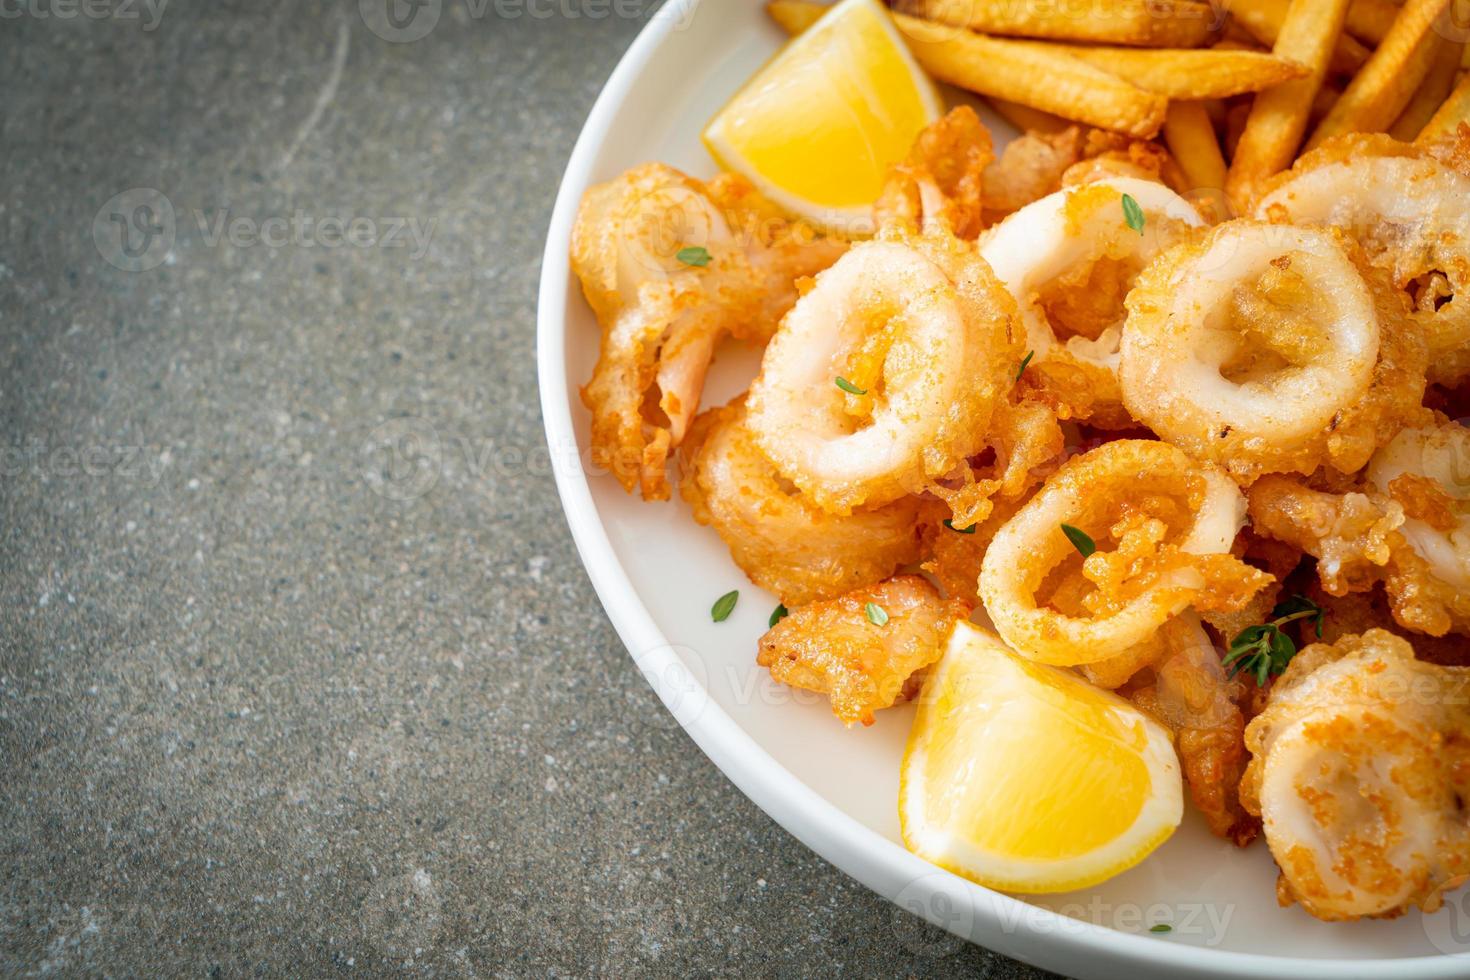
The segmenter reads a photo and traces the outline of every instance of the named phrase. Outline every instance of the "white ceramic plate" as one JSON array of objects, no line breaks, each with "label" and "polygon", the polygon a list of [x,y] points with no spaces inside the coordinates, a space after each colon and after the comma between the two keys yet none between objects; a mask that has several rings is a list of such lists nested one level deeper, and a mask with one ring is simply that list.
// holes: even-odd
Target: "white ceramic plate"
[{"label": "white ceramic plate", "polygon": [[[912,715],[908,709],[886,710],[872,728],[849,731],[837,723],[823,700],[775,685],[754,663],[755,644],[776,601],[744,579],[713,532],[695,525],[682,502],[646,503],[625,494],[613,478],[586,465],[588,417],[575,392],[591,375],[600,333],[567,267],[569,236],[577,205],[586,187],[646,160],[660,160],[704,177],[716,171],[697,139],[702,125],[783,40],[752,0],[670,0],[630,48],[600,95],[575,147],[558,195],[543,263],[538,322],[538,360],[542,405],[559,490],[582,560],[618,634],[677,722],[742,791],[813,850],[874,890],[958,935],[1038,966],[1081,977],[1203,977],[1442,978],[1470,976],[1470,902],[1463,888],[1439,915],[1335,925],[1318,922],[1296,908],[1279,909],[1274,899],[1275,869],[1262,843],[1242,852],[1212,837],[1193,814],[1177,834],[1142,865],[1088,892],[1020,900],[983,889],[924,863],[901,847],[895,806],[900,755]],[[722,354],[705,392],[705,405],[721,403],[742,389],[754,372],[755,356],[734,348]],[[904,942],[920,954],[944,952],[896,918],[893,932],[870,940]],[[708,610],[716,597],[738,587],[741,601],[726,623],[712,624]],[[1150,934],[1150,923],[1171,922],[1172,933]]]}]

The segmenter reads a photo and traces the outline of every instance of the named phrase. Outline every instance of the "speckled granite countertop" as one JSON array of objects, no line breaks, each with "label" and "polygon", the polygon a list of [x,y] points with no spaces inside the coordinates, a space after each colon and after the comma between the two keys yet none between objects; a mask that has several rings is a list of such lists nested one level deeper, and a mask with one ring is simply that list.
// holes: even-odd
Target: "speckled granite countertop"
[{"label": "speckled granite countertop", "polygon": [[[441,975],[1036,975],[922,926],[816,858],[742,797],[677,728],[647,722],[662,710],[620,647],[579,564],[548,475],[523,461],[543,443],[533,363],[533,317],[540,248],[563,163],[595,94],[650,12],[637,2],[596,20],[604,4],[424,0],[442,16],[426,37],[386,41],[381,0],[23,0],[0,19],[0,371],[0,974],[309,975],[403,971]],[[405,436],[437,439],[442,465],[405,493],[384,446]]]}]

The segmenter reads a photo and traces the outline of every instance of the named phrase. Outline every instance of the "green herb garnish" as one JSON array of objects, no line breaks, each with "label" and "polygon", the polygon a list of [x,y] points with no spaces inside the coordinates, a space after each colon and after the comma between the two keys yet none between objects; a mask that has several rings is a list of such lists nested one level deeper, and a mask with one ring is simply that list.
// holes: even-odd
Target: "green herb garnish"
[{"label": "green herb garnish", "polygon": [[1236,635],[1222,664],[1229,668],[1229,678],[1244,671],[1254,677],[1259,687],[1264,687],[1270,677],[1281,674],[1297,651],[1295,643],[1280,628],[1293,621],[1312,619],[1316,638],[1322,638],[1325,610],[1304,596],[1294,595],[1273,608],[1270,622],[1248,627]]},{"label": "green herb garnish", "polygon": [[872,602],[865,603],[865,613],[867,618],[873,625],[881,627],[887,624],[889,620],[889,616],[884,608]]},{"label": "green herb garnish", "polygon": [[683,264],[696,267],[705,267],[711,262],[712,257],[708,250],[701,246],[691,246],[680,249],[676,254],[676,258]]},{"label": "green herb garnish", "polygon": [[1150,927],[1150,933],[1167,933],[1172,931],[1172,926],[1164,923],[1159,923]]},{"label": "green herb garnish", "polygon": [[782,604],[778,604],[770,615],[768,622],[768,627],[773,627],[781,620],[789,615],[789,610]]},{"label": "green herb garnish", "polygon": [[1137,201],[1131,195],[1124,193],[1122,197],[1122,208],[1127,226],[1141,235],[1143,234],[1145,223],[1145,215]]},{"label": "green herb garnish", "polygon": [[1064,523],[1059,526],[1064,534],[1076,549],[1084,558],[1089,557],[1096,552],[1096,545],[1092,538],[1080,529]]},{"label": "green herb garnish", "polygon": [[846,379],[838,376],[835,381],[836,385],[842,390],[850,394],[861,396],[867,394],[867,390],[859,388],[851,382]]},{"label": "green herb garnish", "polygon": [[1034,350],[1027,353],[1021,362],[1015,376],[1015,381],[1019,382],[1026,368],[1029,364],[1034,356]]},{"label": "green herb garnish", "polygon": [[956,533],[963,534],[974,534],[976,529],[973,524],[963,528],[956,528],[953,524],[951,519],[944,519],[942,523],[947,528]]},{"label": "green herb garnish", "polygon": [[711,609],[712,620],[717,623],[725,621],[736,606],[739,596],[739,590],[732,590],[719,598],[714,604]]}]

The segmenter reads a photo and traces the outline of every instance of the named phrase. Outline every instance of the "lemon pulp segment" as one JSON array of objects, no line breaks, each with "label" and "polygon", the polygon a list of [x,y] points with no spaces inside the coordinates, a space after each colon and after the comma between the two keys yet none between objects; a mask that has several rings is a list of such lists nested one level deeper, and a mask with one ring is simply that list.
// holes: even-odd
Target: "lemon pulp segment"
[{"label": "lemon pulp segment", "polygon": [[904,158],[918,133],[939,116],[942,107],[932,86],[912,58],[886,13],[872,0],[845,0],[790,44],[741,89],[704,130],[705,146],[723,167],[746,175],[766,194],[788,208],[821,221],[821,211],[866,211],[880,192],[887,169]]},{"label": "lemon pulp segment", "polygon": [[904,762],[900,796],[900,816],[906,843],[923,857],[984,884],[1015,891],[1056,891],[1086,886],[1135,865],[1172,833],[1182,816],[1182,785],[1169,734],[1131,705],[1064,670],[1030,662],[1008,651],[995,636],[962,622],[925,688]]}]

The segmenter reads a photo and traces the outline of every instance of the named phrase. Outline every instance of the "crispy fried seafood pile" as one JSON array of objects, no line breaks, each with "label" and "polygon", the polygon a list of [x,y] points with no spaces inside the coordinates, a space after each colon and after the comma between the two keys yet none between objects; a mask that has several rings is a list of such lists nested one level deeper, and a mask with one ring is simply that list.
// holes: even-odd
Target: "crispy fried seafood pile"
[{"label": "crispy fried seafood pile", "polygon": [[[1330,139],[1262,189],[1254,209],[1229,221],[1181,196],[1171,162],[1150,146],[1070,135],[1024,135],[998,160],[979,118],[962,107],[932,126],[892,175],[865,236],[822,235],[783,214],[734,176],[702,183],[661,165],[643,166],[589,192],[576,225],[572,263],[603,329],[600,359],[584,392],[596,456],[628,490],[664,500],[673,476],[696,521],[720,535],[742,572],[781,601],[756,658],[780,682],[825,694],[843,723],[862,722],[915,694],[957,620],[984,615],[1017,654],[1076,673],[1134,702],[1173,733],[1189,795],[1214,833],[1243,846],[1262,833],[1281,869],[1279,897],[1327,920],[1431,910],[1470,870],[1470,432],[1453,417],[1470,381],[1470,128],[1446,147],[1415,147],[1381,136]],[[706,370],[726,339],[765,347],[760,372],[740,398],[697,414]]]}]

